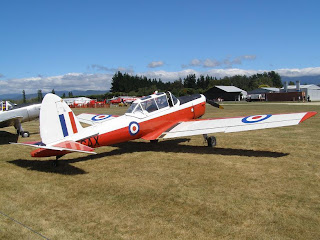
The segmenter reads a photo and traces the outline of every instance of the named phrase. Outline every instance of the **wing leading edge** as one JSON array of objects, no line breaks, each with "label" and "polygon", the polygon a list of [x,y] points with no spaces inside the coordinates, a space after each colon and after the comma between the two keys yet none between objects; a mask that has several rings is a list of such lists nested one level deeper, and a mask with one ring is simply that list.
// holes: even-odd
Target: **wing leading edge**
[{"label": "wing leading edge", "polygon": [[252,116],[231,118],[215,119],[203,119],[181,122],[174,127],[164,132],[159,138],[172,138],[189,136],[222,132],[228,133],[231,132],[235,132],[246,131],[279,127],[296,125],[305,120],[317,114],[317,112],[304,112],[302,113],[279,114],[271,115],[272,114],[264,115],[256,115]]}]

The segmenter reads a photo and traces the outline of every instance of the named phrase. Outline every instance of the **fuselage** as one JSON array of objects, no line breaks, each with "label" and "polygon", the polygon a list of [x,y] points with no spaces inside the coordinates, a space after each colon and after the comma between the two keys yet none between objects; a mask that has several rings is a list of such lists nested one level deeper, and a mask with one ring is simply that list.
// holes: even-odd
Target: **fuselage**
[{"label": "fuselage", "polygon": [[203,97],[185,104],[174,106],[149,114],[136,116],[133,114],[126,114],[105,122],[99,126],[93,126],[88,128],[89,132],[98,132],[97,136],[87,139],[77,140],[83,144],[94,148],[96,147],[110,145],[128,141],[140,138],[143,138],[147,140],[153,140],[158,138],[162,132],[173,126],[174,126],[177,122],[200,118],[205,112],[205,98]]},{"label": "fuselage", "polygon": [[[41,109],[41,104],[35,104],[28,106],[19,108],[6,111],[0,112],[0,122],[5,120],[19,118],[20,120],[20,122],[25,122],[33,120],[39,117],[40,107]],[[12,123],[14,122],[6,121],[8,122],[4,122],[0,123],[0,127],[6,127],[14,124]]]}]

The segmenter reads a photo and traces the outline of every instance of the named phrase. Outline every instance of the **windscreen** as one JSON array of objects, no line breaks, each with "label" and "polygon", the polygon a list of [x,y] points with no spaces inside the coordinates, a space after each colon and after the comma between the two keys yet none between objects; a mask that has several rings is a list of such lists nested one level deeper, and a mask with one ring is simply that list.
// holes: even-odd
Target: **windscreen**
[{"label": "windscreen", "polygon": [[160,109],[164,108],[168,106],[168,103],[166,95],[163,95],[159,97],[157,99],[156,97],[156,102],[159,109]]},{"label": "windscreen", "polygon": [[139,104],[135,103],[132,103],[130,107],[128,109],[126,113],[132,113],[137,105]]}]

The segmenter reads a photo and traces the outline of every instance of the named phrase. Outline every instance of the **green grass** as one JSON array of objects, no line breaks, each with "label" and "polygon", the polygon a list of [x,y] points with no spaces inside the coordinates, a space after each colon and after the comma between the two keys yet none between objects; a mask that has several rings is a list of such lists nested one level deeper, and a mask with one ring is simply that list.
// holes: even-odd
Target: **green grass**
[{"label": "green grass", "polygon": [[[13,127],[1,129],[0,184],[0,211],[35,230],[50,239],[320,239],[320,141],[319,137],[320,115],[319,114],[298,126],[238,133],[216,134],[218,145],[212,149],[205,147],[201,136],[163,141],[154,144],[141,140],[96,149],[97,155],[70,154],[61,158],[59,168],[51,167],[53,158],[35,159],[30,157],[30,148],[5,144],[15,139]],[[205,117],[223,117],[242,116],[265,113],[280,113],[310,111],[320,111],[320,107],[306,104],[296,105],[264,104],[225,105],[224,111],[208,106]],[[42,238],[0,214],[0,239],[40,239]],[[19,139],[20,142],[39,140],[38,121],[22,124],[33,135],[28,139]],[[109,109],[75,109],[76,114],[87,112],[122,114],[126,108],[113,108]]]}]

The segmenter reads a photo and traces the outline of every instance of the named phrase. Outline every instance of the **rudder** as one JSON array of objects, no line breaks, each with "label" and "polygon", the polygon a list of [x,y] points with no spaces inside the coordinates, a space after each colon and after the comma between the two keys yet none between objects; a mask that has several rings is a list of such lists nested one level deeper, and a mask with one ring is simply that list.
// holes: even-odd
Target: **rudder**
[{"label": "rudder", "polygon": [[40,121],[40,135],[43,143],[48,144],[53,143],[73,135],[77,133],[82,130],[82,126],[68,105],[58,96],[49,92],[45,96],[42,102],[39,119]]}]

